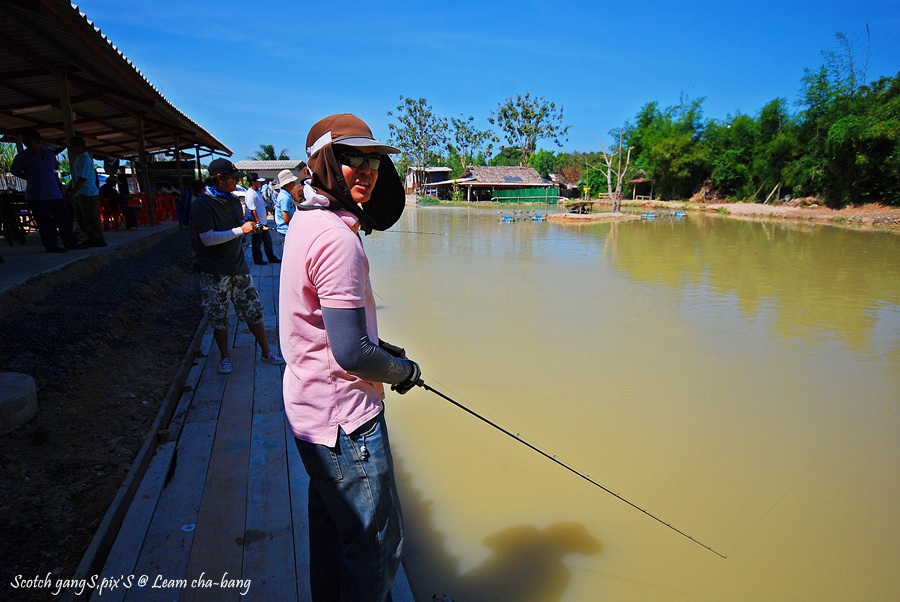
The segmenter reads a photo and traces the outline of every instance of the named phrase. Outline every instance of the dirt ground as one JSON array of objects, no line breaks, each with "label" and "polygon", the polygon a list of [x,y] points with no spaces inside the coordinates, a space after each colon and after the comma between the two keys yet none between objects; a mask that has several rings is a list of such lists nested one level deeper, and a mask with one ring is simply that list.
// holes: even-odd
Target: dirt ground
[{"label": "dirt ground", "polygon": [[36,418],[0,440],[0,600],[51,600],[48,590],[12,588],[11,584],[18,574],[24,578],[71,577],[136,456],[201,321],[198,281],[190,265],[188,231],[177,231],[148,248],[116,260],[53,291],[41,290],[37,302],[23,303],[21,298],[0,297],[4,309],[0,322],[0,371],[27,373],[36,379],[39,408]]},{"label": "dirt ground", "polygon": [[[638,208],[668,211],[681,210],[721,214],[737,219],[760,220],[779,220],[823,224],[869,230],[887,231],[900,234],[900,207],[891,207],[878,204],[870,204],[837,210],[830,209],[817,203],[814,198],[796,200],[785,204],[740,203],[648,200],[635,202],[626,199],[623,203],[623,210]],[[550,214],[550,218],[565,222],[619,221],[638,218],[634,213],[610,213],[612,202],[600,199],[592,214]]]},{"label": "dirt ground", "polygon": [[868,204],[863,206],[834,210],[819,205],[768,205],[752,203],[707,204],[706,211],[723,211],[734,217],[795,219],[855,227],[892,230],[900,232],[900,207],[889,207],[878,204]]},{"label": "dirt ground", "polygon": [[886,230],[900,233],[900,207],[891,207],[878,204],[872,204],[835,210],[815,203],[815,199],[800,199],[792,203],[779,205],[755,203],[700,203],[656,202],[665,206],[720,213],[736,218],[749,219],[774,219],[797,220],[864,229]]}]

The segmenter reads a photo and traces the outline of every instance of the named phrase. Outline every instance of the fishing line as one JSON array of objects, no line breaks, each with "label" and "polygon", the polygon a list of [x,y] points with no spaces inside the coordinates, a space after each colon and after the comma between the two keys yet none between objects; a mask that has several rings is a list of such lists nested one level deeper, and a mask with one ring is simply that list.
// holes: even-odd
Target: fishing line
[{"label": "fishing line", "polygon": [[419,386],[438,396],[510,437],[583,479],[613,496],[684,537],[722,558],[728,557],[703,543],[632,502],[563,462],[532,444],[524,440],[515,434],[486,418],[457,401],[426,384],[422,382]]}]

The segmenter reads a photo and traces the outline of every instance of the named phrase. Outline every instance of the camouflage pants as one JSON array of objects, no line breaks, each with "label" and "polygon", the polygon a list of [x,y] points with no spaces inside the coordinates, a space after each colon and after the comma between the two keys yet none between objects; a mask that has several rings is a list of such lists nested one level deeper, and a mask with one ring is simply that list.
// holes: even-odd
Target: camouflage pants
[{"label": "camouflage pants", "polygon": [[201,303],[204,311],[210,323],[215,330],[227,330],[228,318],[228,304],[230,299],[239,318],[248,325],[263,322],[263,308],[257,291],[253,285],[250,275],[243,275],[221,276],[200,272],[201,290]]}]

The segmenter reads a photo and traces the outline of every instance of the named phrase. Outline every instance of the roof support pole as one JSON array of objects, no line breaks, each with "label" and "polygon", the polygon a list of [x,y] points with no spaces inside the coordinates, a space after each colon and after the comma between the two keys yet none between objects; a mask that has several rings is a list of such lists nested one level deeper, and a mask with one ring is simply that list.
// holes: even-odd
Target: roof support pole
[{"label": "roof support pole", "polygon": [[201,168],[200,157],[199,144],[195,144],[196,172],[196,179],[202,180],[202,172]]},{"label": "roof support pole", "polygon": [[73,115],[70,98],[70,93],[68,76],[65,72],[60,82],[60,104],[63,115],[63,124],[67,140],[75,136]]},{"label": "roof support pole", "polygon": [[180,138],[176,133],[175,138],[175,157],[177,169],[178,179],[178,188],[180,192],[184,192],[184,183],[182,171],[182,167],[180,145]]},{"label": "roof support pole", "polygon": [[156,226],[153,203],[150,186],[149,161],[149,157],[146,151],[145,144],[143,119],[139,116],[138,123],[138,150],[141,168],[141,185],[145,200],[145,209],[147,212],[148,222],[150,226]]}]

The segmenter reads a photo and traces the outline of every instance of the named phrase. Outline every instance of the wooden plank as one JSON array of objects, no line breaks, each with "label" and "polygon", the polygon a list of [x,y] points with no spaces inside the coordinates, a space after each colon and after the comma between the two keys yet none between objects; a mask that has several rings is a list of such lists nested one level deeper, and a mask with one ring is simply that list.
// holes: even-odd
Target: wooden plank
[{"label": "wooden plank", "polygon": [[244,539],[244,561],[242,578],[251,580],[252,585],[245,599],[266,602],[272,600],[297,600],[297,577],[293,559],[294,547],[290,492],[288,484],[283,412],[268,411],[254,413],[250,463],[250,472],[246,529]]},{"label": "wooden plank", "polygon": [[[217,584],[222,578],[241,579],[243,551],[249,470],[249,448],[248,435],[251,431],[252,419],[251,402],[253,391],[253,348],[242,347],[233,350],[234,370],[227,380],[208,472],[185,576],[188,581],[203,577]],[[217,587],[190,587],[182,591],[182,601],[203,601],[240,600],[240,590]]]},{"label": "wooden plank", "polygon": [[[136,576],[147,575],[151,580],[151,584],[158,579],[170,580],[183,578],[186,573],[207,472],[216,426],[214,421],[185,423],[177,449],[177,459],[170,479],[160,496],[156,512],[148,532],[145,544],[134,570]],[[171,589],[156,589],[149,587],[132,587],[125,598],[125,602],[145,602],[150,601],[169,602],[179,595]]]},{"label": "wooden plank", "polygon": [[[130,505],[116,539],[109,552],[106,563],[100,573],[100,580],[109,579],[117,580],[127,575],[133,575],[136,561],[141,550],[171,463],[175,448],[175,442],[167,442],[160,445],[155,454],[142,479],[134,499]],[[101,588],[95,589],[90,599],[94,602],[110,600],[117,602],[123,601],[128,590],[122,587],[105,591]]]},{"label": "wooden plank", "polygon": [[299,597],[300,601],[311,600],[309,567],[310,561],[308,539],[309,535],[308,512],[308,494],[309,478],[299,456],[293,435],[285,418],[284,423],[284,434],[286,445],[286,452],[288,463],[288,475],[292,517],[293,519],[294,553]]},{"label": "wooden plank", "polygon": [[[191,401],[187,410],[180,404],[169,430],[171,436],[177,437],[177,445],[167,472],[167,480],[157,502],[156,511],[149,526],[143,548],[137,559],[134,571],[135,576],[147,575],[153,580],[179,578],[184,575],[193,538],[192,526],[196,523],[219,413],[227,377],[216,372],[218,357],[211,359],[206,355],[200,355],[190,374],[197,377],[192,390],[182,394]],[[168,600],[172,598],[172,590],[132,587],[127,594],[125,601]],[[208,329],[200,348],[208,353],[212,344],[212,329]]]},{"label": "wooden plank", "polygon": [[284,419],[281,389],[282,372],[279,367],[256,361],[250,460],[250,476],[248,486],[248,501],[246,535],[244,539],[244,578],[251,581],[252,587],[245,598],[253,600],[297,600],[297,579],[293,556],[293,529],[284,432]]},{"label": "wooden plank", "polygon": [[282,378],[284,366],[277,366],[264,362],[256,358],[255,366],[256,372],[253,407],[255,412],[283,412],[284,408],[282,392]]},{"label": "wooden plank", "polygon": [[[212,421],[217,420],[221,406],[225,383],[227,379],[226,375],[218,374],[217,369],[220,359],[217,346],[213,342],[206,357],[198,360],[198,365],[202,365],[202,370],[188,414],[185,419],[185,424],[190,423]],[[236,319],[232,316],[229,323],[229,328],[232,333]],[[212,339],[212,327],[209,331]]]}]

